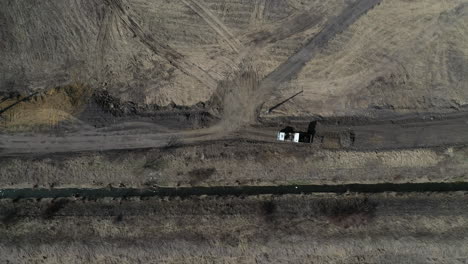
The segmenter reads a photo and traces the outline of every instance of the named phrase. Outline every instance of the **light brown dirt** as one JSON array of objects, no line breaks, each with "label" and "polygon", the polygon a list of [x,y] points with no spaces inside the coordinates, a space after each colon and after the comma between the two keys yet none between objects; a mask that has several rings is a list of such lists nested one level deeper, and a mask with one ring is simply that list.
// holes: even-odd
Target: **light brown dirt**
[{"label": "light brown dirt", "polygon": [[312,114],[331,115],[351,115],[364,112],[369,108],[380,108],[394,110],[401,112],[428,111],[439,111],[445,108],[457,108],[468,103],[466,89],[460,88],[466,86],[467,80],[459,77],[462,72],[466,73],[466,62],[461,62],[467,55],[467,28],[466,19],[468,7],[466,1],[385,1],[370,11],[347,30],[335,38],[321,54],[307,64],[297,77],[280,90],[280,94],[269,105],[289,96],[302,88],[305,92],[273,114],[278,115],[295,115],[304,116]]},{"label": "light brown dirt", "polygon": [[[230,78],[236,72],[241,72],[246,59],[259,76],[265,77],[332,24],[348,24],[343,21],[332,21],[359,2],[325,1],[244,1],[236,2],[219,0],[175,1],[110,0],[106,1],[44,1],[32,8],[33,1],[12,2],[3,9],[4,31],[3,38],[4,47],[0,67],[4,73],[0,85],[0,91],[20,90],[27,91],[67,84],[73,75],[99,89],[105,88],[120,99],[138,104],[177,105],[191,105],[209,100],[217,90],[218,84]],[[446,1],[398,1],[384,1],[364,13],[329,40],[295,77],[275,87],[276,95],[263,94],[261,100],[271,105],[299,90],[304,90],[304,94],[275,111],[274,115],[332,115],[365,112],[369,109],[380,108],[402,111],[419,111],[457,108],[467,103],[466,75],[466,2],[462,0]]]},{"label": "light brown dirt", "polygon": [[75,116],[80,113],[91,96],[92,92],[90,88],[80,84],[67,85],[68,86],[49,89],[34,96],[24,101],[26,96],[20,96],[13,98],[5,98],[0,104],[1,110],[11,107],[1,114],[0,125],[0,130],[11,132],[27,131],[43,127],[49,128],[54,126],[65,120],[76,120]]}]

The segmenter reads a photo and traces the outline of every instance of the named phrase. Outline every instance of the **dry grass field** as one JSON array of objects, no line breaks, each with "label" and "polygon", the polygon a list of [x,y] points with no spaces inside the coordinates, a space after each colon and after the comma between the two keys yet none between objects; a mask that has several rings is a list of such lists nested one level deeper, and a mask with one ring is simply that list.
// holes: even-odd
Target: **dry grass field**
[{"label": "dry grass field", "polygon": [[41,157],[18,157],[4,158],[0,163],[0,178],[4,187],[30,188],[35,187],[88,187],[92,188],[110,186],[142,187],[155,186],[232,186],[306,184],[397,183],[452,182],[464,182],[468,180],[468,148],[417,149],[405,150],[371,151],[319,150],[305,146],[299,148],[292,146],[228,142],[223,144],[213,143],[181,148],[99,153],[65,154]]},{"label": "dry grass field", "polygon": [[364,196],[303,195],[240,197],[209,197],[178,199],[154,199],[90,200],[21,201],[14,203],[0,200],[0,212],[2,219],[0,226],[0,262],[9,263],[279,263],[465,263],[468,258],[467,237],[467,194],[452,194],[409,194],[401,195],[387,194]]}]

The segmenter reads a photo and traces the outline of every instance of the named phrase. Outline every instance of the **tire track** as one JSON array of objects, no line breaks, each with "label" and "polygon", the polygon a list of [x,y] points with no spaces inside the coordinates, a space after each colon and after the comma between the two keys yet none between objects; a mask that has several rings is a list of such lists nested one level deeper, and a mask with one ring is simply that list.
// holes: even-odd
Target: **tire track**
[{"label": "tire track", "polygon": [[31,135],[0,135],[0,156],[10,156],[34,154],[61,153],[73,152],[96,151],[148,148],[155,148],[167,146],[171,139],[177,138],[181,144],[197,143],[225,138],[225,135],[206,129],[184,132],[162,133],[148,134],[144,135],[136,134],[110,135],[106,132],[98,133],[81,133],[59,137],[52,135],[31,136]]},{"label": "tire track", "polygon": [[290,37],[303,32],[320,23],[324,19],[324,15],[315,13],[313,15],[310,10],[306,10],[308,11],[300,12],[292,16],[280,21],[273,26],[268,27],[249,33],[245,36],[245,41],[249,47],[256,47],[260,48],[268,44],[272,44],[279,41]]},{"label": "tire track", "polygon": [[214,90],[217,86],[217,81],[208,73],[199,66],[185,60],[184,61],[184,56],[166,44],[159,42],[150,35],[145,33],[137,21],[132,17],[136,17],[131,12],[127,5],[124,5],[123,0],[105,0],[109,8],[113,9],[124,24],[138,39],[154,53],[166,59],[171,65]]},{"label": "tire track", "polygon": [[266,5],[266,0],[257,0],[255,4],[254,11],[252,12],[251,21],[250,23],[254,25],[256,25],[260,23],[263,20],[265,7]]},{"label": "tire track", "polygon": [[243,48],[241,43],[219,19],[205,6],[201,2],[201,0],[196,1],[192,0],[180,0],[195,12],[219,35],[225,40],[231,49],[237,53]]},{"label": "tire track", "polygon": [[[238,70],[238,66],[244,59],[249,57],[256,53],[260,49],[264,48],[269,45],[304,32],[313,27],[323,23],[326,16],[325,12],[320,12],[316,10],[308,10],[296,13],[271,25],[262,26],[255,30],[245,33],[238,41],[240,45],[237,49],[239,56],[234,59],[230,64],[233,69]],[[251,19],[251,24],[256,25],[263,19],[264,11],[266,3],[265,0],[259,0],[256,4]],[[190,0],[181,0],[185,2]]]},{"label": "tire track", "polygon": [[323,49],[333,37],[342,32],[350,26],[371,9],[384,0],[363,0],[361,1],[357,1],[339,15],[329,19],[324,28],[301,49],[264,78],[261,83],[258,96],[261,98],[271,92],[282,83],[290,79],[301,71],[305,65],[317,55],[321,49]]},{"label": "tire track", "polygon": [[112,11],[108,9],[104,9],[101,25],[99,27],[96,43],[96,54],[100,54],[97,59],[98,63],[97,64],[97,68],[95,71],[99,76],[104,69],[105,65],[105,58],[107,53],[107,49],[112,45],[109,45],[111,36],[111,26],[113,22],[114,18]]}]

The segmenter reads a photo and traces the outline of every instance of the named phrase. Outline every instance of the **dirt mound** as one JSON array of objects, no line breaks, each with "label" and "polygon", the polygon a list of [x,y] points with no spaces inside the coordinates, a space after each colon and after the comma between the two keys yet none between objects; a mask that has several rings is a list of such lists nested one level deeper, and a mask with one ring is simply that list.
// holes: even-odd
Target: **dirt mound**
[{"label": "dirt mound", "polygon": [[30,130],[36,127],[49,127],[57,125],[59,122],[67,120],[74,119],[73,115],[77,114],[83,110],[85,104],[90,97],[92,93],[90,88],[82,84],[73,84],[66,86],[53,88],[41,93],[38,93],[32,96],[19,95],[14,98],[2,98],[0,105],[2,112],[0,116],[0,128],[5,131],[25,131]]}]

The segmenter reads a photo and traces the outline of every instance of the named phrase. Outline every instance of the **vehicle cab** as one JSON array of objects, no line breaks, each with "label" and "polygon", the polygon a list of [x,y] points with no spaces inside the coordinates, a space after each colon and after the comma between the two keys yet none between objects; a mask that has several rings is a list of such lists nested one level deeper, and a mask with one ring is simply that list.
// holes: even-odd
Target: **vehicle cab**
[{"label": "vehicle cab", "polygon": [[311,143],[312,141],[312,135],[308,134],[309,133],[297,132],[287,132],[281,131],[277,133],[277,140],[280,141],[287,141],[297,143]]}]

